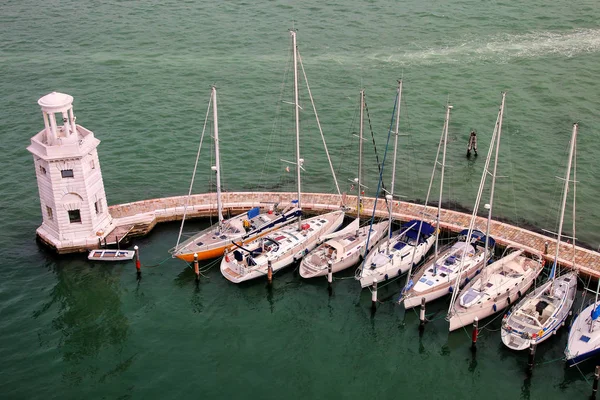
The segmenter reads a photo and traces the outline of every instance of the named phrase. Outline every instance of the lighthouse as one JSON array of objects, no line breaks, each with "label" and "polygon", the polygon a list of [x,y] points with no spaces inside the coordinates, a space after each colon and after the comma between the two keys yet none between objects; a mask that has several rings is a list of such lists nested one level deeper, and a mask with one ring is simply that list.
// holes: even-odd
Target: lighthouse
[{"label": "lighthouse", "polygon": [[60,253],[97,247],[99,240],[106,236],[112,228],[112,219],[109,213],[97,151],[97,147],[100,142],[91,131],[77,124],[73,109],[73,96],[54,91],[38,100],[42,113],[45,128],[31,138],[31,144],[27,149],[33,156],[39,192],[42,216],[42,224],[37,230],[38,237],[44,242],[54,248]]}]

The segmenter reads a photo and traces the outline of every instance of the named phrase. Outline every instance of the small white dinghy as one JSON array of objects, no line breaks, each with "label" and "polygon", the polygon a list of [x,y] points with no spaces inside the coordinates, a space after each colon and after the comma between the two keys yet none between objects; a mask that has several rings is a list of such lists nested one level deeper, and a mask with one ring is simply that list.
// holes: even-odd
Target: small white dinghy
[{"label": "small white dinghy", "polygon": [[121,261],[130,260],[135,256],[135,251],[131,250],[102,249],[91,250],[88,256],[88,260],[99,261]]}]

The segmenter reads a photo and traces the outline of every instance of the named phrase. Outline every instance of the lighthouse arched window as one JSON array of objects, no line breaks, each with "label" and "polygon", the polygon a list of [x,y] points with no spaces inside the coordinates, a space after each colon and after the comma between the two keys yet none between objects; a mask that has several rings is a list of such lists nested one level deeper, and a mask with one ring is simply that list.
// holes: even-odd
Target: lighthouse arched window
[{"label": "lighthouse arched window", "polygon": [[69,221],[71,223],[82,223],[81,208],[83,201],[82,197],[78,194],[74,192],[69,192],[62,196],[61,202],[68,213]]}]

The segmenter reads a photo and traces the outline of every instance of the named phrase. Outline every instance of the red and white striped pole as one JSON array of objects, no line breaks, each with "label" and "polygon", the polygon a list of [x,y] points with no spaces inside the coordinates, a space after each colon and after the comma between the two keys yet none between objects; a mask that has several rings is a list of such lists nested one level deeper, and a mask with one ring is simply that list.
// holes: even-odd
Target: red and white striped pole
[{"label": "red and white striped pole", "polygon": [[138,279],[141,278],[141,263],[139,253],[139,248],[136,244],[136,246],[134,246],[135,254],[135,262]]}]

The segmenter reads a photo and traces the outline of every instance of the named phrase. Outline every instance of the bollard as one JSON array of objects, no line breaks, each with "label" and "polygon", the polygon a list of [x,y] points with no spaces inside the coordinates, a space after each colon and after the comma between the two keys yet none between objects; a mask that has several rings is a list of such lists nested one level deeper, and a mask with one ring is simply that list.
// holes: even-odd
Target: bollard
[{"label": "bollard", "polygon": [[139,248],[136,244],[136,246],[134,246],[135,256],[135,262],[137,273],[138,278],[142,277],[141,276],[141,263],[139,253]]},{"label": "bollard", "polygon": [[193,260],[194,266],[194,270],[196,277],[196,282],[199,282],[200,280],[200,276],[198,260],[198,254],[196,253],[195,252],[193,256],[194,258],[194,262]]},{"label": "bollard", "polygon": [[549,243],[547,240],[544,244],[544,255],[548,254]]},{"label": "bollard", "polygon": [[527,372],[530,377],[531,377],[534,366],[534,362],[536,347],[536,343],[531,341],[530,346],[530,350],[528,360],[528,368]]},{"label": "bollard", "polygon": [[268,285],[271,286],[272,284],[272,274],[273,276],[272,262],[270,259],[268,262],[268,269],[267,273]]},{"label": "bollard", "polygon": [[471,350],[474,352],[476,352],[476,346],[478,334],[478,317],[475,317],[473,324],[472,337],[472,341]]},{"label": "bollard", "polygon": [[425,323],[425,308],[426,300],[424,296],[421,300],[420,312],[419,316],[420,320],[419,331],[422,332],[424,331]]},{"label": "bollard", "polygon": [[598,384],[600,376],[600,366],[596,366],[595,368],[593,385],[591,399],[593,400],[597,399],[596,398],[598,388]]},{"label": "bollard", "polygon": [[376,310],[377,304],[377,297],[378,299],[377,292],[377,279],[374,279],[373,281],[372,292],[372,299],[371,310],[374,312]]}]

